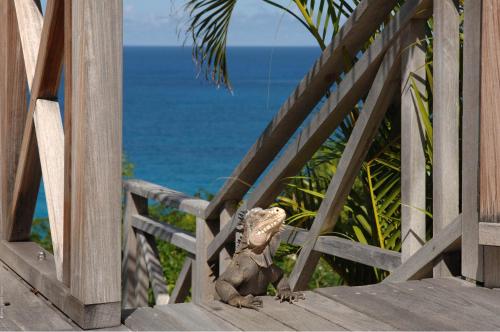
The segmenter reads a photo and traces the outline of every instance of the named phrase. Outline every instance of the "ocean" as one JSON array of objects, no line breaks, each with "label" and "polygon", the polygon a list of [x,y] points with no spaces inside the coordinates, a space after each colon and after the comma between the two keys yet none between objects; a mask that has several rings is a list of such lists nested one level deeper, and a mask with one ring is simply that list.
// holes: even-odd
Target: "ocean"
[{"label": "ocean", "polygon": [[[228,67],[233,88],[232,92],[208,83],[193,64],[190,47],[124,47],[123,147],[127,160],[134,164],[134,177],[162,185],[192,195],[201,191],[216,193],[308,70],[320,53],[319,48],[307,47],[230,47],[228,51]],[[36,217],[47,217],[47,211],[42,187],[37,206]]]}]

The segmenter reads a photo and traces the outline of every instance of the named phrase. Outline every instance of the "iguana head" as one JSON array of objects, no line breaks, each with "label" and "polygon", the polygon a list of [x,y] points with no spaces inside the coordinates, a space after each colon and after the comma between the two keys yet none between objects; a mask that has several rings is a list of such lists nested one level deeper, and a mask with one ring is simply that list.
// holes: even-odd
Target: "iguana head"
[{"label": "iguana head", "polygon": [[247,248],[251,249],[252,251],[259,252],[263,250],[269,243],[275,234],[279,232],[283,225],[286,218],[286,214],[284,210],[278,207],[274,207],[268,209],[254,208],[248,211],[244,211],[240,216],[241,219],[240,224],[243,228],[243,234],[240,245],[240,249]]}]

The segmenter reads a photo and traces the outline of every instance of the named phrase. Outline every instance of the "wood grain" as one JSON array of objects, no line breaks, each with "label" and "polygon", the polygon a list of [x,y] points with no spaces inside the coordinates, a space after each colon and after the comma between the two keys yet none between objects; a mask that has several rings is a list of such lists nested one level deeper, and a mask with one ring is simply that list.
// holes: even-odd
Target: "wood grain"
[{"label": "wood grain", "polygon": [[105,303],[120,301],[121,276],[120,271],[121,190],[122,142],[122,55],[123,49],[122,0],[101,1],[97,0],[74,0],[72,10],[72,29],[73,65],[72,85],[74,93],[72,100],[72,121],[71,220],[71,293],[85,304]]},{"label": "wood grain", "polygon": [[428,276],[435,258],[440,256],[442,253],[456,249],[460,244],[462,225],[462,215],[460,215],[452,223],[445,227],[441,232],[437,234],[430,240],[418,251],[405,262],[391,273],[383,282],[400,282],[412,279],[419,279]]},{"label": "wood grain", "polygon": [[15,222],[11,229],[9,239],[13,241],[27,239],[29,235],[41,178],[41,170],[33,119],[36,106],[36,100],[41,97],[51,100],[56,99],[62,65],[64,37],[62,26],[64,22],[64,10],[62,1],[51,0],[47,2],[46,15],[43,21],[38,0],[15,0],[17,17],[20,27],[19,31],[21,38],[27,77],[31,95],[30,104],[26,120],[13,193],[12,218]]},{"label": "wood grain", "polygon": [[26,119],[27,97],[27,83],[20,37],[18,31],[18,24],[13,0],[0,2],[0,49],[0,167],[0,239],[7,239],[14,222],[10,212],[13,199],[14,181],[19,159],[19,153],[22,142],[22,137]]},{"label": "wood grain", "polygon": [[400,46],[399,41],[394,43],[387,52],[376,76],[375,80],[363,106],[363,109],[357,121],[337,166],[337,170],[332,179],[309,232],[308,237],[297,259],[290,277],[290,282],[293,289],[305,289],[319,259],[320,254],[314,251],[315,240],[321,233],[328,232],[332,230],[359,171],[362,163],[387,109],[393,98],[400,74]]},{"label": "wood grain", "polygon": [[[453,0],[434,0],[434,35],[433,58],[433,78],[434,82],[433,103],[433,235],[438,234],[446,225],[450,224],[459,213],[459,186],[460,182],[459,175],[459,76],[460,70],[459,15]],[[450,276],[457,270],[456,266],[449,266],[444,259],[437,259],[433,272],[435,277]]]},{"label": "wood grain", "polygon": [[463,82],[463,106],[462,129],[462,209],[463,217],[461,261],[462,275],[473,280],[483,281],[483,247],[478,244],[479,210],[479,132],[481,101],[481,29],[482,1],[470,0],[464,0],[464,33],[463,62],[463,75],[468,78]]},{"label": "wood grain", "polygon": [[194,261],[192,277],[192,301],[197,304],[214,299],[215,289],[214,282],[217,275],[217,271],[212,269],[212,266],[209,264],[207,256],[207,245],[213,240],[214,236],[218,231],[218,226],[214,223],[207,223],[204,219],[196,218],[196,260]]},{"label": "wood grain", "polygon": [[36,129],[37,139],[44,184],[44,188],[47,202],[47,208],[49,216],[50,229],[55,262],[56,273],[58,280],[63,280],[63,270],[64,258],[68,258],[70,252],[64,253],[63,245],[64,239],[64,135],[60,110],[58,102],[39,99],[37,101],[34,116],[34,124]]},{"label": "wood grain", "polygon": [[[412,20],[403,36],[401,95],[401,216],[401,257],[404,262],[424,245],[426,238],[426,216],[424,212],[426,208],[426,163],[424,150],[425,144],[425,133],[417,100],[417,93],[422,96],[426,96],[425,85],[426,78],[425,67],[425,56],[426,50],[421,42],[425,36],[425,20]],[[414,81],[416,86],[411,86]]]}]

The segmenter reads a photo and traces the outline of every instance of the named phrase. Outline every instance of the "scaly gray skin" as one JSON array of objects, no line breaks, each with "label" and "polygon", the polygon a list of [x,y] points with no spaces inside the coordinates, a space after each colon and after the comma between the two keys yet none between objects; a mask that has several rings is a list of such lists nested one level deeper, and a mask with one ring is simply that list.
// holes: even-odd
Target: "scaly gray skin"
[{"label": "scaly gray skin", "polygon": [[240,229],[243,228],[243,234],[230,264],[215,284],[216,291],[222,301],[236,307],[245,307],[258,310],[262,305],[262,300],[258,297],[266,294],[269,283],[273,284],[277,291],[277,300],[292,302],[304,298],[303,294],[292,292],[287,279],[281,269],[272,262],[271,246],[279,244],[279,232],[282,228],[286,217],[285,211],[280,208],[271,208],[264,210],[260,208],[255,208],[240,215]]}]

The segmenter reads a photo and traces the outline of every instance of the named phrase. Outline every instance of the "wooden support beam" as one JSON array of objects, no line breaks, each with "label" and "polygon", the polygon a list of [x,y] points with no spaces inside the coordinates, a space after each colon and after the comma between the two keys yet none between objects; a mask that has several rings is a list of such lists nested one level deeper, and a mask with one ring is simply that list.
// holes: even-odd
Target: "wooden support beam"
[{"label": "wooden support beam", "polygon": [[[237,202],[233,201],[227,201],[224,208],[221,213],[220,218],[220,227],[221,229],[227,225],[231,223],[232,218],[235,214],[237,210]],[[219,254],[219,275],[221,275],[225,270],[230,263],[231,259],[231,252],[227,248],[223,248]]]},{"label": "wooden support beam", "polygon": [[483,281],[483,247],[478,244],[479,219],[479,129],[481,102],[481,31],[482,1],[474,0],[464,0],[464,20],[463,77],[467,78],[463,83],[463,107],[462,130],[462,212],[463,216],[462,239],[462,276],[477,281]]},{"label": "wooden support beam", "polygon": [[[29,236],[41,178],[41,171],[33,118],[37,99],[41,97],[52,100],[56,99],[62,65],[64,40],[64,33],[62,27],[64,20],[64,14],[63,1],[48,0],[45,20],[43,20],[40,7],[40,2],[36,0],[15,0],[17,14],[28,83],[31,94],[30,104],[25,124],[17,172],[16,172],[11,213],[13,222],[8,239],[12,241],[21,240],[26,240]],[[66,266],[66,270],[70,268]]]},{"label": "wooden support beam", "polygon": [[353,59],[366,41],[387,17],[395,6],[396,0],[364,0],[357,7],[332,41],[286,101],[254,145],[250,149],[207,208],[205,219],[210,220],[217,218],[224,205],[224,201],[240,201],[251,186],[270,163],[330,87],[346,69],[344,65],[346,56]]},{"label": "wooden support beam", "polygon": [[145,233],[150,234],[179,248],[185,250],[190,254],[194,255],[196,251],[196,238],[190,233],[174,226],[164,223],[156,221],[146,216],[136,214],[131,217],[132,223],[131,222],[132,227]]},{"label": "wooden support beam", "polygon": [[[479,192],[479,222],[500,223],[500,116],[500,95],[497,91],[500,91],[500,2],[493,0],[482,0],[481,43],[481,85],[480,132]],[[488,247],[484,247],[484,282],[486,287],[500,287],[500,247]]]},{"label": "wooden support beam", "polygon": [[[434,88],[433,97],[433,236],[437,234],[457,217],[459,213],[459,188],[460,183],[459,174],[459,75],[460,71],[459,14],[453,0],[434,0],[434,32],[433,61],[433,84]],[[458,266],[449,266],[445,259],[438,259],[433,271],[435,277],[453,276],[458,269]]]},{"label": "wooden support beam", "polygon": [[411,19],[421,7],[421,3],[417,1],[411,1],[406,3],[366,51],[361,58],[343,78],[337,89],[331,93],[328,99],[319,112],[291,143],[284,153],[249,196],[248,201],[248,208],[267,206],[273,202],[284,186],[287,178],[297,175],[307,162],[320,147],[332,134],[358,102],[367,95],[382,59],[388,48],[409,23]]},{"label": "wooden support beam", "polygon": [[13,198],[14,180],[18,164],[23,132],[26,119],[27,98],[26,94],[27,86],[21,42],[18,30],[18,24],[13,0],[0,1],[0,226],[0,239],[8,239],[13,222],[10,212]]},{"label": "wooden support beam", "polygon": [[307,240],[302,248],[290,277],[290,283],[293,290],[305,289],[320,257],[320,253],[313,250],[317,237],[322,233],[331,231],[335,225],[347,197],[350,191],[364,159],[378,130],[380,124],[399,84],[400,72],[400,44],[398,39],[388,50],[380,67],[370,91],[366,99],[362,110],[349,139],[329,186],[308,234]]},{"label": "wooden support beam", "polygon": [[200,218],[196,218],[196,259],[194,263],[192,277],[192,299],[194,303],[199,304],[208,300],[212,300],[215,293],[214,282],[216,276],[216,272],[208,262],[207,249],[208,244],[213,240],[214,236],[218,231],[218,225],[215,223],[208,223],[204,220]]},{"label": "wooden support beam", "polygon": [[425,85],[426,78],[425,65],[426,50],[422,42],[425,35],[426,20],[412,20],[403,36],[401,95],[401,217],[401,250],[402,258],[404,262],[424,245],[426,238],[426,216],[424,212],[426,208],[426,163],[424,150],[425,146],[425,133],[417,100],[417,95],[426,96]]},{"label": "wooden support beam", "polygon": [[160,261],[155,239],[152,235],[143,232],[139,230],[136,230],[136,236],[140,247],[142,256],[144,258],[147,271],[154,297],[156,305],[169,304],[169,295],[167,289],[167,284]]},{"label": "wooden support beam", "polygon": [[146,198],[154,200],[165,206],[200,217],[204,216],[204,212],[209,203],[202,199],[190,196],[180,192],[141,180],[133,179],[131,180],[127,180],[124,185],[124,189],[131,192]]},{"label": "wooden support beam", "polygon": [[121,297],[120,254],[121,211],[122,115],[122,57],[123,47],[122,0],[74,0],[72,6],[72,43],[73,64],[72,86],[73,90],[72,103],[71,191],[71,293],[85,304],[108,303],[120,301]]},{"label": "wooden support beam", "polygon": [[148,202],[146,198],[127,192],[125,193],[125,211],[124,215],[122,248],[123,256],[121,268],[122,278],[122,304],[123,308],[136,308],[142,306],[147,306],[147,291],[148,285],[144,285],[143,278],[139,281],[138,274],[142,277],[144,273],[139,271],[144,270],[144,261],[140,259],[141,256],[138,250],[138,243],[135,231],[132,226],[133,216],[140,214],[148,214]]},{"label": "wooden support beam", "polygon": [[[56,273],[58,280],[63,280],[63,274],[64,259],[69,259],[70,252],[64,252],[64,185],[64,135],[60,110],[58,102],[38,99],[34,115],[34,123],[36,130],[41,165],[48,210],[51,236],[54,254]],[[68,268],[64,273],[70,273]],[[69,264],[65,264],[69,269]]]},{"label": "wooden support beam", "polygon": [[489,246],[500,246],[500,223],[495,223],[479,222],[479,244]]},{"label": "wooden support beam", "polygon": [[460,214],[452,223],[447,225],[442,231],[437,234],[430,240],[418,251],[405,262],[393,271],[391,273],[383,282],[401,282],[412,279],[420,279],[425,277],[431,273],[434,260],[443,253],[455,250],[460,247],[460,241],[462,233],[462,215]]},{"label": "wooden support beam", "polygon": [[[56,278],[54,260],[52,255],[33,242],[14,242],[0,241],[0,259],[37,291],[41,293],[46,298],[56,307],[63,312],[83,329],[93,329],[116,326],[120,324],[121,313],[119,301],[115,302],[94,304],[85,304],[71,294],[71,290]],[[42,250],[45,254],[46,258],[42,260],[38,260],[38,255]]]},{"label": "wooden support beam", "polygon": [[175,286],[170,297],[169,304],[178,303],[182,303],[188,297],[191,286],[193,260],[187,256],[177,279]]}]

